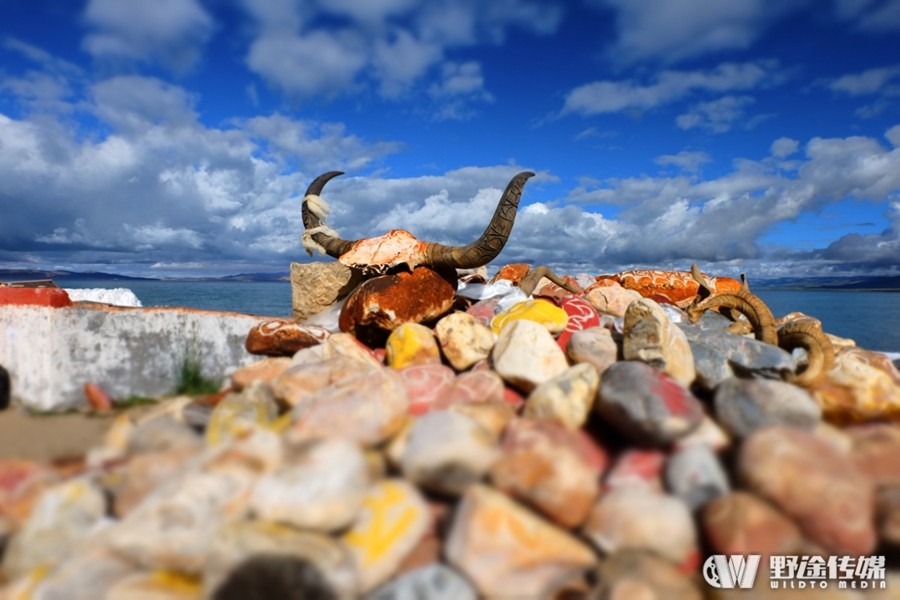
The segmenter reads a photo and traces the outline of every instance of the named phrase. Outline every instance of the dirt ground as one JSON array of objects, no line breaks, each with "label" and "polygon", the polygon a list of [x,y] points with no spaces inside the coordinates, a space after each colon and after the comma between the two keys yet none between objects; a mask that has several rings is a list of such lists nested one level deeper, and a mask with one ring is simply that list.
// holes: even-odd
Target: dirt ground
[{"label": "dirt ground", "polygon": [[106,415],[66,414],[33,416],[19,408],[10,408],[0,413],[0,458],[21,458],[44,461],[56,461],[79,457],[90,448],[100,444],[105,433],[112,423],[115,414]]}]

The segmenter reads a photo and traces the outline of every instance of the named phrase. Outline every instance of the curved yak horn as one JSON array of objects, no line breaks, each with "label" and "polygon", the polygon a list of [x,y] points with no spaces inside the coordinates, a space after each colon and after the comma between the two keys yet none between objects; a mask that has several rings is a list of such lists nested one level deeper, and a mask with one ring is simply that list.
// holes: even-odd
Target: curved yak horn
[{"label": "curved yak horn", "polygon": [[527,171],[516,174],[505,189],[490,222],[480,237],[467,246],[446,246],[430,242],[424,250],[424,263],[434,266],[444,266],[456,268],[475,268],[488,264],[498,255],[505,245],[512,230],[523,188],[527,180],[536,174]]},{"label": "curved yak horn", "polygon": [[[310,208],[310,197],[316,197],[320,195],[326,183],[333,178],[344,174],[339,171],[331,171],[317,177],[308,187],[302,205],[302,219],[304,227],[307,231],[325,227],[317,211]],[[336,236],[321,230],[310,234],[311,238],[324,249],[327,254],[335,258],[339,257],[346,252],[350,250],[355,242],[343,240]]]},{"label": "curved yak horn", "polygon": [[[490,222],[485,230],[479,238],[467,246],[446,246],[436,243],[422,243],[422,257],[417,259],[416,264],[425,264],[437,267],[443,266],[457,268],[477,268],[490,262],[498,255],[505,245],[512,230],[524,184],[535,173],[529,172],[521,172],[512,178],[505,190]],[[324,248],[328,255],[338,258],[352,249],[356,241],[348,241],[340,239],[331,231],[326,229],[315,209],[309,206],[310,196],[318,196],[327,181],[343,173],[335,171],[318,176],[310,185],[302,206],[302,214],[304,226],[312,239]]]},{"label": "curved yak horn", "polygon": [[778,331],[778,346],[789,352],[798,347],[802,347],[807,351],[808,361],[805,369],[798,372],[792,379],[794,383],[804,385],[814,381],[821,375],[833,367],[835,360],[835,354],[833,346],[830,340],[816,323],[807,321],[796,321],[785,324]]}]

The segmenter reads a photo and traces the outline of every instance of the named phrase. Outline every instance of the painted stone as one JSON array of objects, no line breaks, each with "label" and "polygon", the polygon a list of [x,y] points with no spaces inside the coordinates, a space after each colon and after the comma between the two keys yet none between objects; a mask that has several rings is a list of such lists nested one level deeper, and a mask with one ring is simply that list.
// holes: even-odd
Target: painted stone
[{"label": "painted stone", "polygon": [[900,373],[885,354],[855,348],[850,348],[837,353],[834,367],[824,376],[807,387],[809,391],[822,407],[825,418],[831,422],[839,424],[863,422],[881,419],[897,419],[900,414]]},{"label": "painted stone", "polygon": [[326,340],[322,344],[322,359],[328,359],[340,356],[342,357],[351,358],[367,363],[374,367],[383,367],[384,361],[376,355],[376,353],[358,340],[352,335],[342,332],[338,332],[333,334]]},{"label": "painted stone", "polygon": [[600,375],[611,365],[618,361],[619,348],[609,329],[598,326],[588,328],[581,331],[573,332],[566,348],[567,355],[573,362],[591,364]]},{"label": "painted stone", "polygon": [[624,316],[627,308],[632,302],[642,298],[638,292],[626,289],[617,284],[599,286],[589,290],[586,295],[587,300],[598,312],[620,317]]},{"label": "painted stone", "polygon": [[600,377],[593,366],[588,364],[578,364],[537,386],[527,398],[523,415],[530,418],[556,421],[572,429],[578,429],[585,424],[595,400],[600,381]]},{"label": "painted stone", "polygon": [[[303,597],[348,600],[357,597],[357,577],[350,553],[343,544],[331,537],[265,521],[240,519],[221,525],[215,532],[203,570],[203,586],[206,598],[250,598],[257,597],[280,598]],[[316,594],[325,589],[329,594]],[[266,557],[268,562],[259,562]]]},{"label": "painted stone", "polygon": [[387,338],[386,347],[386,361],[389,366],[396,369],[420,365],[441,364],[441,355],[439,346],[434,334],[431,329],[417,323],[403,323],[393,330]]},{"label": "painted stone", "polygon": [[483,485],[476,485],[469,488],[457,508],[445,547],[445,555],[448,561],[468,577],[481,595],[488,597],[543,598],[564,577],[574,570],[583,569],[593,564],[597,559],[591,549],[573,536],[540,518],[502,493]]},{"label": "painted stone", "polygon": [[478,362],[487,358],[494,344],[495,337],[492,331],[472,315],[465,312],[454,312],[438,320],[434,330],[440,344],[440,348],[444,356],[454,369],[461,371],[468,369]]},{"label": "painted stone", "polygon": [[[119,581],[136,572],[136,567],[105,549],[98,548],[87,550],[80,550],[67,558],[60,564],[50,570],[46,566],[35,570],[49,572],[37,582],[30,594],[4,596],[5,598],[54,599],[89,600],[111,597],[107,593]],[[0,585],[0,594],[4,591]]]},{"label": "painted stone", "polygon": [[328,388],[359,376],[363,373],[381,369],[370,362],[339,355],[317,362],[292,366],[286,369],[272,381],[271,386],[275,397],[281,405],[289,407],[296,406],[308,400],[317,393]]},{"label": "painted stone", "polygon": [[119,483],[113,490],[113,507],[115,515],[121,518],[125,516],[157,487],[183,469],[190,459],[196,456],[202,444],[198,441],[193,444],[186,444],[138,454],[130,458],[119,474]]},{"label": "painted stone", "polygon": [[759,428],[779,424],[809,429],[813,429],[821,422],[821,409],[814,399],[802,388],[780,381],[768,380],[728,378],[715,389],[714,404],[717,420],[733,435],[743,438]]},{"label": "painted stone", "polygon": [[[609,281],[615,282],[627,289],[636,291],[644,297],[659,296],[669,303],[681,306],[689,304],[697,294],[699,286],[689,271],[639,270],[621,272],[615,275],[597,276],[598,283]],[[741,283],[730,277],[715,277],[704,274],[705,278],[716,293],[735,292],[741,289]]]},{"label": "painted stone", "polygon": [[546,300],[540,299],[524,300],[515,304],[508,309],[494,317],[491,322],[491,328],[495,334],[499,334],[508,323],[517,320],[528,320],[542,325],[552,334],[562,333],[568,324],[568,316],[565,310]]},{"label": "painted stone", "polygon": [[401,429],[407,418],[409,399],[402,377],[395,370],[383,368],[378,370],[370,371],[321,390],[292,409],[293,424],[292,431],[301,437],[338,436],[353,440],[367,447],[375,446],[388,440]]},{"label": "painted stone", "polygon": [[650,299],[642,298],[631,303],[626,310],[624,317],[624,327],[622,347],[624,360],[639,360],[647,363],[666,373],[684,386],[689,386],[694,380],[696,373],[690,345],[685,335],[671,320],[659,304]]},{"label": "painted stone", "polygon": [[127,598],[131,600],[198,600],[203,597],[202,590],[202,584],[197,576],[184,574],[175,570],[154,570],[152,571],[139,571],[126,576],[114,583],[106,592],[104,598]]},{"label": "painted stone", "polygon": [[603,494],[593,507],[582,529],[584,535],[602,551],[607,554],[626,549],[651,551],[665,558],[677,566],[695,566],[698,557],[697,534],[690,510],[683,502],[671,495],[651,492],[635,487],[620,487]]},{"label": "painted stone", "polygon": [[258,518],[268,521],[286,523],[302,529],[327,532],[338,530],[351,524],[359,513],[369,482],[367,463],[362,451],[356,444],[341,438],[326,438],[286,445],[282,463],[277,469],[260,477],[253,490],[250,501],[250,508]]},{"label": "painted stone", "polygon": [[515,263],[502,266],[490,280],[492,284],[502,280],[508,281],[515,285],[518,285],[530,271],[531,265],[524,263]]},{"label": "painted stone", "polygon": [[362,280],[362,274],[338,262],[331,262],[291,263],[290,269],[293,315],[296,320],[302,321],[331,307],[334,303],[348,295]]},{"label": "painted stone", "polygon": [[800,530],[796,524],[770,504],[756,495],[743,491],[734,491],[718,497],[706,504],[700,514],[700,525],[712,549],[718,553],[731,554],[760,553],[766,555],[800,553],[806,543]]},{"label": "painted stone", "polygon": [[572,528],[583,522],[599,492],[601,474],[608,462],[606,454],[589,436],[580,431],[572,431],[557,423],[518,419],[509,424],[504,435],[501,455],[491,469],[491,480],[498,489],[534,508],[554,522],[566,528]]},{"label": "painted stone", "polygon": [[439,408],[443,405],[439,400],[444,394],[455,382],[456,376],[452,369],[444,365],[435,364],[406,367],[399,370],[409,398],[409,411],[411,415],[420,415],[434,409]]},{"label": "painted stone", "polygon": [[494,436],[472,419],[460,413],[451,411],[433,411],[416,419],[409,432],[401,462],[403,474],[409,480],[427,489],[450,495],[460,495],[469,486],[479,481],[497,459],[498,451],[494,444]]},{"label": "painted stone", "polygon": [[404,271],[372,278],[362,283],[350,294],[340,314],[339,323],[341,331],[354,334],[358,339],[370,345],[385,338],[388,333],[401,324],[408,322],[420,323],[437,319],[449,310],[453,304],[457,287],[455,270],[436,270],[426,266],[417,266],[412,272]]},{"label": "painted stone", "polygon": [[599,414],[637,442],[655,444],[668,444],[686,435],[698,427],[702,421],[704,414],[702,405],[686,388],[664,373],[643,362],[629,361],[620,361],[609,367],[601,378],[599,394],[595,407]]},{"label": "painted stone", "polygon": [[364,593],[371,591],[391,577],[406,556],[416,545],[426,533],[431,523],[431,514],[425,501],[415,487],[405,481],[397,479],[385,479],[374,484],[366,495],[360,516],[352,527],[341,538],[349,549],[359,576],[360,591]]},{"label": "painted stone", "polygon": [[330,332],[326,329],[312,325],[304,325],[297,322],[281,319],[272,319],[260,323],[253,327],[248,334],[245,343],[245,347],[249,353],[271,356],[291,356],[301,349],[319,344],[330,336]]},{"label": "painted stone", "polygon": [[728,476],[718,457],[708,445],[692,445],[678,450],[671,454],[666,465],[665,478],[668,490],[683,501],[692,511],[702,507],[712,500],[730,491]]},{"label": "painted stone", "polygon": [[261,381],[266,383],[270,383],[287,369],[293,365],[292,360],[286,357],[268,357],[239,368],[230,375],[230,381],[233,388],[238,391],[244,388],[254,381]]},{"label": "painted stone", "polygon": [[266,427],[277,418],[278,410],[272,390],[267,384],[260,382],[254,382],[240,392],[228,394],[213,410],[206,431],[206,439],[208,444],[213,445],[220,443],[232,437],[246,432],[253,427]]},{"label": "painted stone", "polygon": [[57,564],[69,556],[106,514],[106,502],[102,490],[87,478],[76,478],[48,488],[40,497],[30,514],[9,542],[2,556],[2,572],[10,578],[20,577],[32,569]]},{"label": "painted stone", "polygon": [[472,315],[478,322],[487,327],[490,327],[492,321],[495,316],[502,312],[501,303],[502,298],[497,296],[480,300],[466,309],[466,313]]},{"label": "painted stone", "polygon": [[634,487],[652,492],[662,492],[664,488],[663,483],[663,477],[667,456],[663,451],[651,449],[627,448],[617,456],[603,481],[603,487],[604,491],[626,487]]},{"label": "painted stone", "polygon": [[526,393],[531,392],[536,386],[566,370],[569,366],[565,355],[546,328],[536,322],[526,319],[516,319],[511,321],[501,332],[491,354],[494,368],[503,379]]},{"label": "painted stone", "polygon": [[748,437],[740,448],[737,466],[739,475],[751,490],[769,500],[798,524],[806,537],[827,551],[838,554],[870,554],[874,548],[877,540],[874,528],[874,487],[869,478],[858,470],[851,457],[815,434],[796,428],[781,426],[772,426],[756,431]]},{"label": "painted stone", "polygon": [[558,345],[565,351],[572,336],[576,332],[599,326],[600,324],[600,318],[596,309],[586,300],[581,297],[569,293],[560,299],[559,304],[561,308],[565,311],[568,317],[566,326],[562,333],[558,336],[557,341]]},{"label": "painted stone", "polygon": [[104,543],[118,554],[146,569],[176,570],[188,574],[199,574],[211,549],[215,532],[222,523],[245,516],[251,490],[260,475],[274,468],[281,457],[281,441],[274,432],[258,430],[245,436],[207,449],[173,477],[168,478],[121,519],[104,530]]},{"label": "painted stone", "polygon": [[486,370],[482,371],[471,371],[460,374],[446,388],[442,388],[435,402],[435,408],[448,408],[456,404],[469,403],[505,402],[504,386],[502,378],[493,371]]}]

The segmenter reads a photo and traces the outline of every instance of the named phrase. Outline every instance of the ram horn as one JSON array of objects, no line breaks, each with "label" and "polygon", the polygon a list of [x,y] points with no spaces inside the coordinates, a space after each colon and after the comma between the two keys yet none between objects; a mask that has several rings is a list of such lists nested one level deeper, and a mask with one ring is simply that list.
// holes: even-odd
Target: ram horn
[{"label": "ram horn", "polygon": [[798,347],[804,348],[807,352],[808,357],[805,369],[799,371],[791,380],[795,383],[802,385],[806,385],[814,381],[834,366],[835,356],[833,345],[827,336],[815,322],[808,320],[792,321],[784,325],[778,330],[778,346],[789,352]]},{"label": "ram horn", "polygon": [[[749,292],[745,281],[744,288],[739,291],[705,296],[699,294],[695,303],[688,307],[686,311],[691,322],[696,322],[705,311],[714,308],[723,308],[732,309],[744,315],[748,320],[753,328],[755,339],[774,345],[778,345],[778,335],[773,314],[761,299]],[[711,289],[695,264],[691,266],[691,274],[697,280],[701,290],[711,294]]]},{"label": "ram horn", "polygon": [[549,267],[542,265],[531,268],[525,277],[523,278],[518,287],[525,295],[530,296],[534,291],[540,280],[545,277],[558,286],[571,293],[578,294],[578,290],[562,278],[554,273]]}]

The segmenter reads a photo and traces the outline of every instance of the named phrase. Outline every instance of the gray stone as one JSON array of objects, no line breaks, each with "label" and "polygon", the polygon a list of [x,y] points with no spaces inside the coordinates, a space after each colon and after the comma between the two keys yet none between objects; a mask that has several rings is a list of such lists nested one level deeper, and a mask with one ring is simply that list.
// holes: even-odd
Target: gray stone
[{"label": "gray stone", "polygon": [[730,491],[728,477],[718,457],[709,446],[700,444],[681,448],[670,456],[667,462],[665,474],[667,486],[671,493],[680,498],[692,510],[697,510],[712,500]]},{"label": "gray stone", "polygon": [[775,346],[745,336],[737,335],[721,329],[704,330],[697,326],[683,323],[678,325],[685,334],[690,344],[697,375],[696,381],[709,389],[713,389],[726,379],[735,376],[751,376],[775,379],[781,379],[796,371],[796,361],[791,354]]},{"label": "gray stone", "polygon": [[362,274],[338,262],[291,263],[291,281],[293,314],[295,319],[304,320],[321,312],[349,294],[362,280]]},{"label": "gray stone", "polygon": [[474,589],[467,580],[451,568],[439,563],[435,563],[404,574],[372,593],[366,600],[476,600],[477,595]]},{"label": "gray stone", "polygon": [[608,368],[601,378],[599,393],[595,408],[601,415],[639,443],[668,444],[686,435],[699,426],[704,416],[702,405],[687,389],[672,378],[645,363],[636,361],[621,361]]},{"label": "gray stone", "polygon": [[729,378],[722,382],[715,390],[714,404],[718,422],[735,436],[745,437],[757,429],[771,425],[786,425],[814,429],[821,421],[821,407],[803,388],[779,381]]},{"label": "gray stone", "polygon": [[598,374],[602,374],[608,367],[617,361],[619,352],[619,347],[608,328],[597,326],[574,332],[567,345],[566,351],[569,358],[576,363],[586,363],[594,366]]}]

